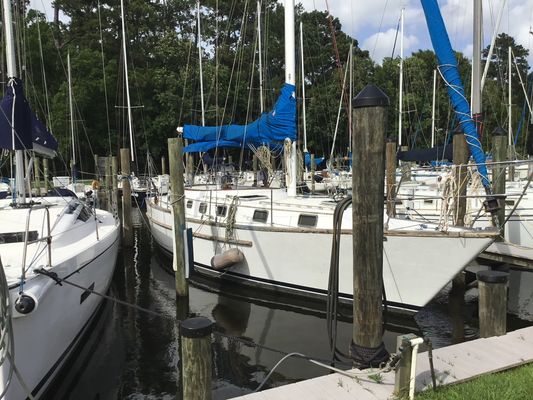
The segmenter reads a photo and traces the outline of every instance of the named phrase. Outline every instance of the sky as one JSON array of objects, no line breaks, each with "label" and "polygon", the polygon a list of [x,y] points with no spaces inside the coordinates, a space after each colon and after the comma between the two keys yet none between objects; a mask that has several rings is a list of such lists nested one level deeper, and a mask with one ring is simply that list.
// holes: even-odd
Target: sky
[{"label": "sky", "polygon": [[[380,63],[384,57],[391,56],[401,11],[404,7],[404,52],[406,56],[420,49],[432,49],[420,0],[295,0],[303,5],[306,10],[326,10],[326,4],[329,4],[331,14],[339,18],[343,26],[343,30],[358,41],[360,47],[370,52],[371,58]],[[533,34],[529,34],[533,27],[533,0],[483,0],[484,26],[483,47],[489,46],[502,5],[506,2],[498,32],[504,32],[514,37],[517,42],[530,51],[529,65],[533,67]],[[473,0],[438,0],[453,48],[471,59],[472,53],[472,40]],[[53,13],[51,6],[52,0],[30,0],[31,7],[44,11],[48,19],[52,19]],[[397,44],[395,56],[400,51]]]}]

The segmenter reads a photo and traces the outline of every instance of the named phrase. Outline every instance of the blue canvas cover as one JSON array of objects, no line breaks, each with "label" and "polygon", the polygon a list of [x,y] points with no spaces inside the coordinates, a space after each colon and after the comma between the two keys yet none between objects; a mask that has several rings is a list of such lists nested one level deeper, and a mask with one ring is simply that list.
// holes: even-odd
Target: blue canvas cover
[{"label": "blue canvas cover", "polygon": [[437,0],[421,0],[434,50],[436,54],[439,64],[438,68],[447,84],[447,90],[460,125],[463,131],[471,153],[475,161],[478,165],[477,167],[482,179],[483,186],[490,189],[490,184],[485,163],[485,156],[481,146],[476,127],[471,115],[469,103],[466,97],[457,66],[457,61],[448,36],[440,10],[438,5]]},{"label": "blue canvas cover", "polygon": [[[311,157],[310,153],[306,152],[304,154],[304,158],[305,166],[308,168],[310,168],[311,164]],[[325,162],[325,157],[315,157],[315,166],[318,167]]]},{"label": "blue canvas cover", "polygon": [[285,83],[277,100],[272,111],[262,114],[260,118],[249,124],[245,125],[225,125],[218,127],[205,127],[194,125],[184,125],[183,137],[196,142],[184,148],[184,152],[205,151],[217,147],[239,147],[251,144],[255,146],[264,145],[280,145],[287,137],[294,141],[297,137],[296,120],[296,109],[295,86],[290,84]]},{"label": "blue canvas cover", "polygon": [[[30,108],[28,103],[24,95],[22,81],[17,78],[12,78],[7,86],[5,95],[0,102],[0,148],[11,150],[19,150],[32,149],[34,143],[53,151],[57,150],[58,144],[56,140],[53,136],[37,118]],[[15,127],[15,134],[13,139],[12,125]]]}]

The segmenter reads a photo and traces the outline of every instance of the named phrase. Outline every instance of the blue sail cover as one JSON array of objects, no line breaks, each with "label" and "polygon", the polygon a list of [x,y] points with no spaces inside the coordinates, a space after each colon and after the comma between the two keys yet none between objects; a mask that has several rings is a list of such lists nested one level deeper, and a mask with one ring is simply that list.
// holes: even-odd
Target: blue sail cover
[{"label": "blue sail cover", "polygon": [[[53,152],[57,150],[58,144],[52,134],[47,131],[45,127],[37,118],[30,108],[28,103],[24,95],[22,81],[17,78],[12,78],[6,89],[6,93],[0,102],[0,148],[11,150],[19,150],[32,149],[35,144],[44,149]],[[12,125],[15,129],[15,133],[13,136]]]},{"label": "blue sail cover", "polygon": [[478,170],[481,176],[484,188],[490,188],[490,184],[485,163],[485,156],[480,142],[475,124],[471,116],[469,103],[465,95],[457,66],[457,62],[454,51],[451,46],[444,22],[438,5],[437,0],[420,0],[423,7],[433,47],[439,63],[438,67],[447,85],[447,90],[460,125],[463,131],[471,153],[477,165]]},{"label": "blue sail cover", "polygon": [[287,83],[281,88],[281,93],[271,112],[261,114],[260,118],[249,124],[245,125],[225,125],[218,127],[205,127],[194,125],[184,125],[183,138],[196,141],[196,142],[184,148],[184,152],[189,152],[206,151],[216,147],[241,147],[249,144],[254,146],[265,145],[279,146],[286,138],[290,138],[293,142],[297,137],[296,122],[296,109],[295,86]]},{"label": "blue sail cover", "polygon": [[[304,154],[304,160],[305,166],[309,168],[311,165],[311,157],[310,153],[306,152]],[[325,157],[315,157],[315,166],[318,167],[325,162]]]}]

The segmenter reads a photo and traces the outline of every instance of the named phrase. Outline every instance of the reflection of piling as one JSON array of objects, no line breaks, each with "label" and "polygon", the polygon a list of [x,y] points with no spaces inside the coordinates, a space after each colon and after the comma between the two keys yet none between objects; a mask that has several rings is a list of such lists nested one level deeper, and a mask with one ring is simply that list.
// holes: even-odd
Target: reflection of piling
[{"label": "reflection of piling", "polygon": [[211,352],[211,335],[213,327],[213,323],[208,318],[202,317],[197,317],[184,320],[180,325],[181,343],[182,377],[182,383],[183,399],[190,400],[211,400],[212,361]]},{"label": "reflection of piling", "polygon": [[479,285],[479,323],[480,337],[484,338],[503,335],[506,333],[507,300],[507,286],[509,274],[505,272],[488,270],[490,271],[481,271],[477,273],[477,277]]},{"label": "reflection of piling", "polygon": [[131,199],[130,167],[130,149],[126,148],[121,148],[120,150],[122,185],[122,214],[123,236],[123,247],[129,247],[133,246],[133,228],[131,210],[132,206]]},{"label": "reflection of piling", "polygon": [[396,170],[397,158],[396,143],[393,138],[388,138],[386,145],[386,167],[387,209],[387,215],[390,217],[395,217],[396,213],[395,207],[396,189]]},{"label": "reflection of piling", "polygon": [[388,354],[383,345],[382,337],[383,319],[382,315],[383,255],[383,208],[384,158],[386,118],[389,99],[379,88],[373,85],[368,85],[355,97],[353,116],[354,125],[352,142],[354,171],[352,175],[353,247],[353,339],[351,355],[355,365],[361,368],[376,366],[388,359]]},{"label": "reflection of piling", "polygon": [[48,192],[49,188],[50,190],[49,179],[49,162],[48,158],[44,158],[43,161],[43,172],[44,172],[43,176],[45,192]]},{"label": "reflection of piling", "polygon": [[[507,133],[501,128],[496,128],[492,133],[492,151],[494,164],[492,168],[492,180],[494,193],[503,196],[505,195],[506,181],[506,168],[504,164],[500,164],[506,161],[507,151]],[[499,197],[498,201],[500,208],[497,212],[497,216],[499,227],[502,228],[505,220],[505,197]],[[500,234],[503,238],[503,229]]]},{"label": "reflection of piling", "polygon": [[454,132],[453,141],[453,162],[455,166],[455,172],[454,177],[458,193],[458,199],[456,203],[455,216],[454,224],[457,226],[464,226],[464,219],[466,212],[466,202],[467,180],[467,166],[469,155],[465,136],[459,128]]},{"label": "reflection of piling", "polygon": [[172,207],[173,223],[173,231],[174,235],[173,242],[173,266],[175,273],[176,292],[178,296],[183,297],[188,296],[188,285],[185,270],[186,266],[185,253],[185,218],[184,195],[184,173],[182,153],[183,146],[181,137],[168,138],[168,147],[170,178],[170,184],[169,201]]}]

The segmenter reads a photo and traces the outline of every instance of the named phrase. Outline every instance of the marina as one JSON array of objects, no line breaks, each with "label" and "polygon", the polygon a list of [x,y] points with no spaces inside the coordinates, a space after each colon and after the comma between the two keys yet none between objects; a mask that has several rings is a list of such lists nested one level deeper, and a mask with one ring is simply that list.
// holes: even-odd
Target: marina
[{"label": "marina", "polygon": [[[533,109],[530,102],[533,84],[522,35],[510,36],[500,30],[500,20],[509,4],[502,0],[485,49],[484,1],[476,0],[460,13],[469,20],[472,57],[463,55],[452,41],[458,29],[449,19],[448,4],[427,0],[399,7],[385,2],[379,27],[392,9],[399,14],[390,56],[376,58],[329,11],[309,10],[292,0],[154,2],[139,0],[85,4],[69,0],[53,2],[53,21],[26,2],[2,0],[5,53],[0,68],[6,85],[0,108],[0,399],[169,399],[198,400],[310,398],[412,399],[465,383],[479,385],[477,377],[522,371],[533,363],[533,167]],[[429,49],[403,54],[409,38],[424,38]],[[405,33],[405,22],[416,13],[426,23],[424,35],[411,21]],[[521,393],[533,388],[530,381],[518,383]],[[426,86],[433,76],[432,102]],[[512,392],[507,400],[523,400]]]}]

